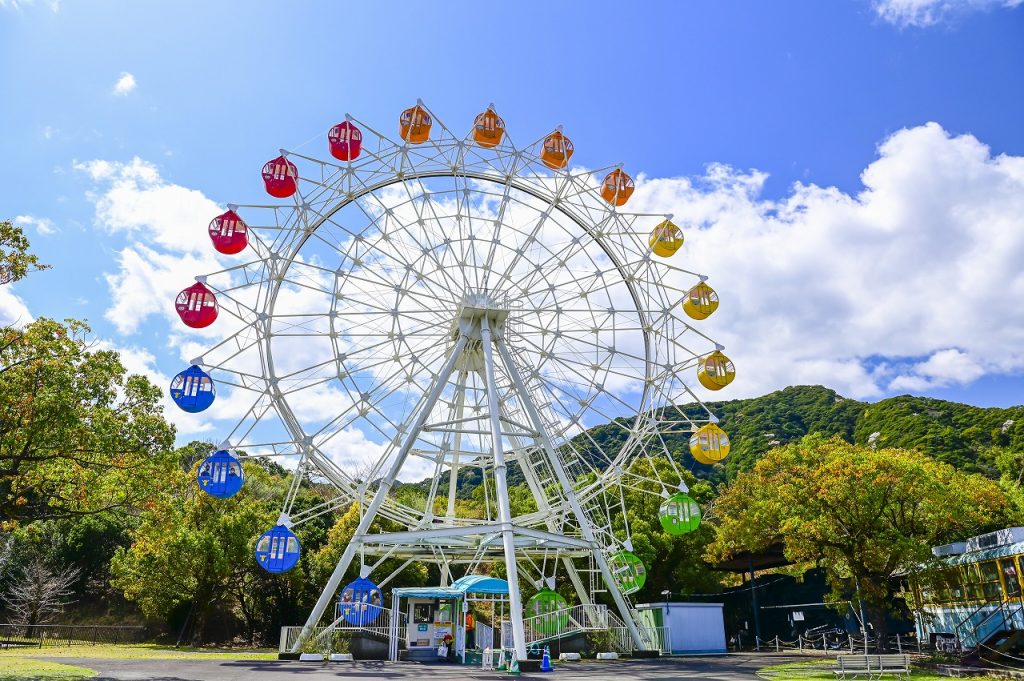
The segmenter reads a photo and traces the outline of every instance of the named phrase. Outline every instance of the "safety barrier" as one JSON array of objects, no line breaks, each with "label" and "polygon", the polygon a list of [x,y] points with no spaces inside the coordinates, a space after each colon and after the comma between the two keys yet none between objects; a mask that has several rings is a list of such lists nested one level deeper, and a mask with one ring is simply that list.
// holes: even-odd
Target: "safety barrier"
[{"label": "safety barrier", "polygon": [[[745,646],[756,651],[781,652],[815,655],[835,656],[847,654],[876,654],[881,650],[893,651],[898,654],[911,653],[921,654],[930,650],[924,646],[918,638],[899,634],[885,637],[885,646],[880,646],[878,637],[863,637],[851,635],[822,634],[815,636],[805,637],[801,635],[794,640],[788,641],[777,636],[771,639],[763,639],[755,637],[753,646]],[[737,647],[744,648],[741,640]]]},{"label": "safety barrier", "polygon": [[[407,616],[401,612],[392,622],[392,611],[384,608],[371,625],[353,625],[341,617],[330,625],[312,628],[306,646],[319,650],[328,647],[332,643],[334,634],[351,635],[361,633],[400,643],[405,642]],[[278,650],[283,653],[290,652],[299,640],[303,629],[303,626],[282,626]]]},{"label": "safety barrier", "polygon": [[38,625],[0,624],[0,648],[19,647],[59,647],[85,645],[133,643],[143,642],[147,637],[145,626],[59,625],[54,624]]}]

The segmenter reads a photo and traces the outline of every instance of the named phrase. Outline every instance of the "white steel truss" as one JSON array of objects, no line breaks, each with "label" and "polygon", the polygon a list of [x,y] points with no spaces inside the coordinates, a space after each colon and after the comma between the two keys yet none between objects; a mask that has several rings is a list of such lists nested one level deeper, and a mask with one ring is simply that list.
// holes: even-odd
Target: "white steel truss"
[{"label": "white steel truss", "polygon": [[[348,116],[363,132],[362,152],[354,161],[321,160],[300,149],[283,153],[299,167],[299,189],[291,204],[233,206],[249,225],[251,252],[238,264],[201,277],[218,297],[222,319],[236,329],[196,359],[219,382],[219,400],[242,414],[222,444],[249,457],[275,457],[296,473],[282,513],[292,526],[358,504],[360,524],[306,623],[307,632],[319,623],[356,555],[366,576],[387,556],[438,563],[446,576],[451,566],[503,562],[509,578],[514,647],[526,657],[517,571],[549,579],[560,564],[586,606],[597,589],[609,593],[638,648],[644,646],[608,564],[611,555],[631,547],[628,524],[617,530],[612,518],[625,515],[622,489],[653,482],[667,496],[666,485],[634,470],[637,459],[666,455],[663,434],[691,431],[716,418],[706,409],[685,411],[675,405],[700,402],[689,386],[701,358],[722,347],[683,320],[680,307],[691,286],[707,278],[652,255],[647,235],[666,216],[624,212],[599,198],[599,180],[612,168],[551,170],[540,161],[542,138],[518,148],[507,133],[499,146],[487,150],[452,132],[430,111],[434,124],[429,141],[409,145]],[[485,507],[469,514],[456,503],[460,473],[482,478]],[[507,493],[510,469],[524,478],[536,508],[513,510]],[[613,452],[592,436],[589,427],[615,421],[627,434]],[[292,506],[303,478],[326,492],[322,504],[300,511]],[[398,480],[431,479],[428,492],[415,504],[392,493]],[[401,532],[368,534],[378,515],[408,529]],[[579,559],[592,563],[591,585],[580,575]]]}]

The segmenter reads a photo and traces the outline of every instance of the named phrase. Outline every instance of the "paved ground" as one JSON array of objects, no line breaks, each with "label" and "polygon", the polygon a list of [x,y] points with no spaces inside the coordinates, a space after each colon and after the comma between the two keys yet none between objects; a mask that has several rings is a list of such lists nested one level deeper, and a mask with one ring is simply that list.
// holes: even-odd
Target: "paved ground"
[{"label": "paved ground", "polygon": [[[55,661],[90,668],[100,673],[94,681],[274,681],[288,679],[295,681],[324,681],[328,679],[370,679],[431,681],[456,680],[470,681],[509,678],[503,672],[486,672],[474,667],[409,663],[359,662],[329,664],[280,661],[129,660],[117,659],[51,658]],[[764,666],[805,659],[793,656],[756,654],[735,654],[727,656],[604,662],[555,663],[556,674],[523,674],[522,679],[610,681],[642,680],[705,679],[712,681],[748,681],[757,678],[754,672]]]}]

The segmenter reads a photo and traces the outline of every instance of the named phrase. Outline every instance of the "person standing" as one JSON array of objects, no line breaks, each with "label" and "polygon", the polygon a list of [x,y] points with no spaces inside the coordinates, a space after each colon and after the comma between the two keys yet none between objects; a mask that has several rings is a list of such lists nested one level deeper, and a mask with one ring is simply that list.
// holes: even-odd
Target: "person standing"
[{"label": "person standing", "polygon": [[468,611],[465,616],[466,647],[466,649],[475,649],[475,622],[472,611]]}]

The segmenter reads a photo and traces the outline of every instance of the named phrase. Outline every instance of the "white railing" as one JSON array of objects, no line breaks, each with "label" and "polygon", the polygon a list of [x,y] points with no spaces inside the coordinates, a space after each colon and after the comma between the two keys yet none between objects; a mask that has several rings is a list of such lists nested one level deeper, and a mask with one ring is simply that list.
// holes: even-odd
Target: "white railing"
[{"label": "white railing", "polygon": [[[525,636],[527,645],[563,637],[577,632],[603,630],[608,628],[608,606],[598,604],[588,605],[581,604],[524,619]],[[501,621],[500,625],[503,648],[514,648],[510,621],[506,619]]]},{"label": "white railing", "polygon": [[[320,650],[326,649],[333,641],[333,634],[338,633],[347,634],[364,633],[398,642],[406,640],[406,613],[400,613],[392,621],[392,610],[382,609],[378,617],[370,624],[354,625],[341,618],[329,625],[313,628],[305,645]],[[278,651],[283,653],[291,652],[299,641],[303,626],[282,626]]]}]

